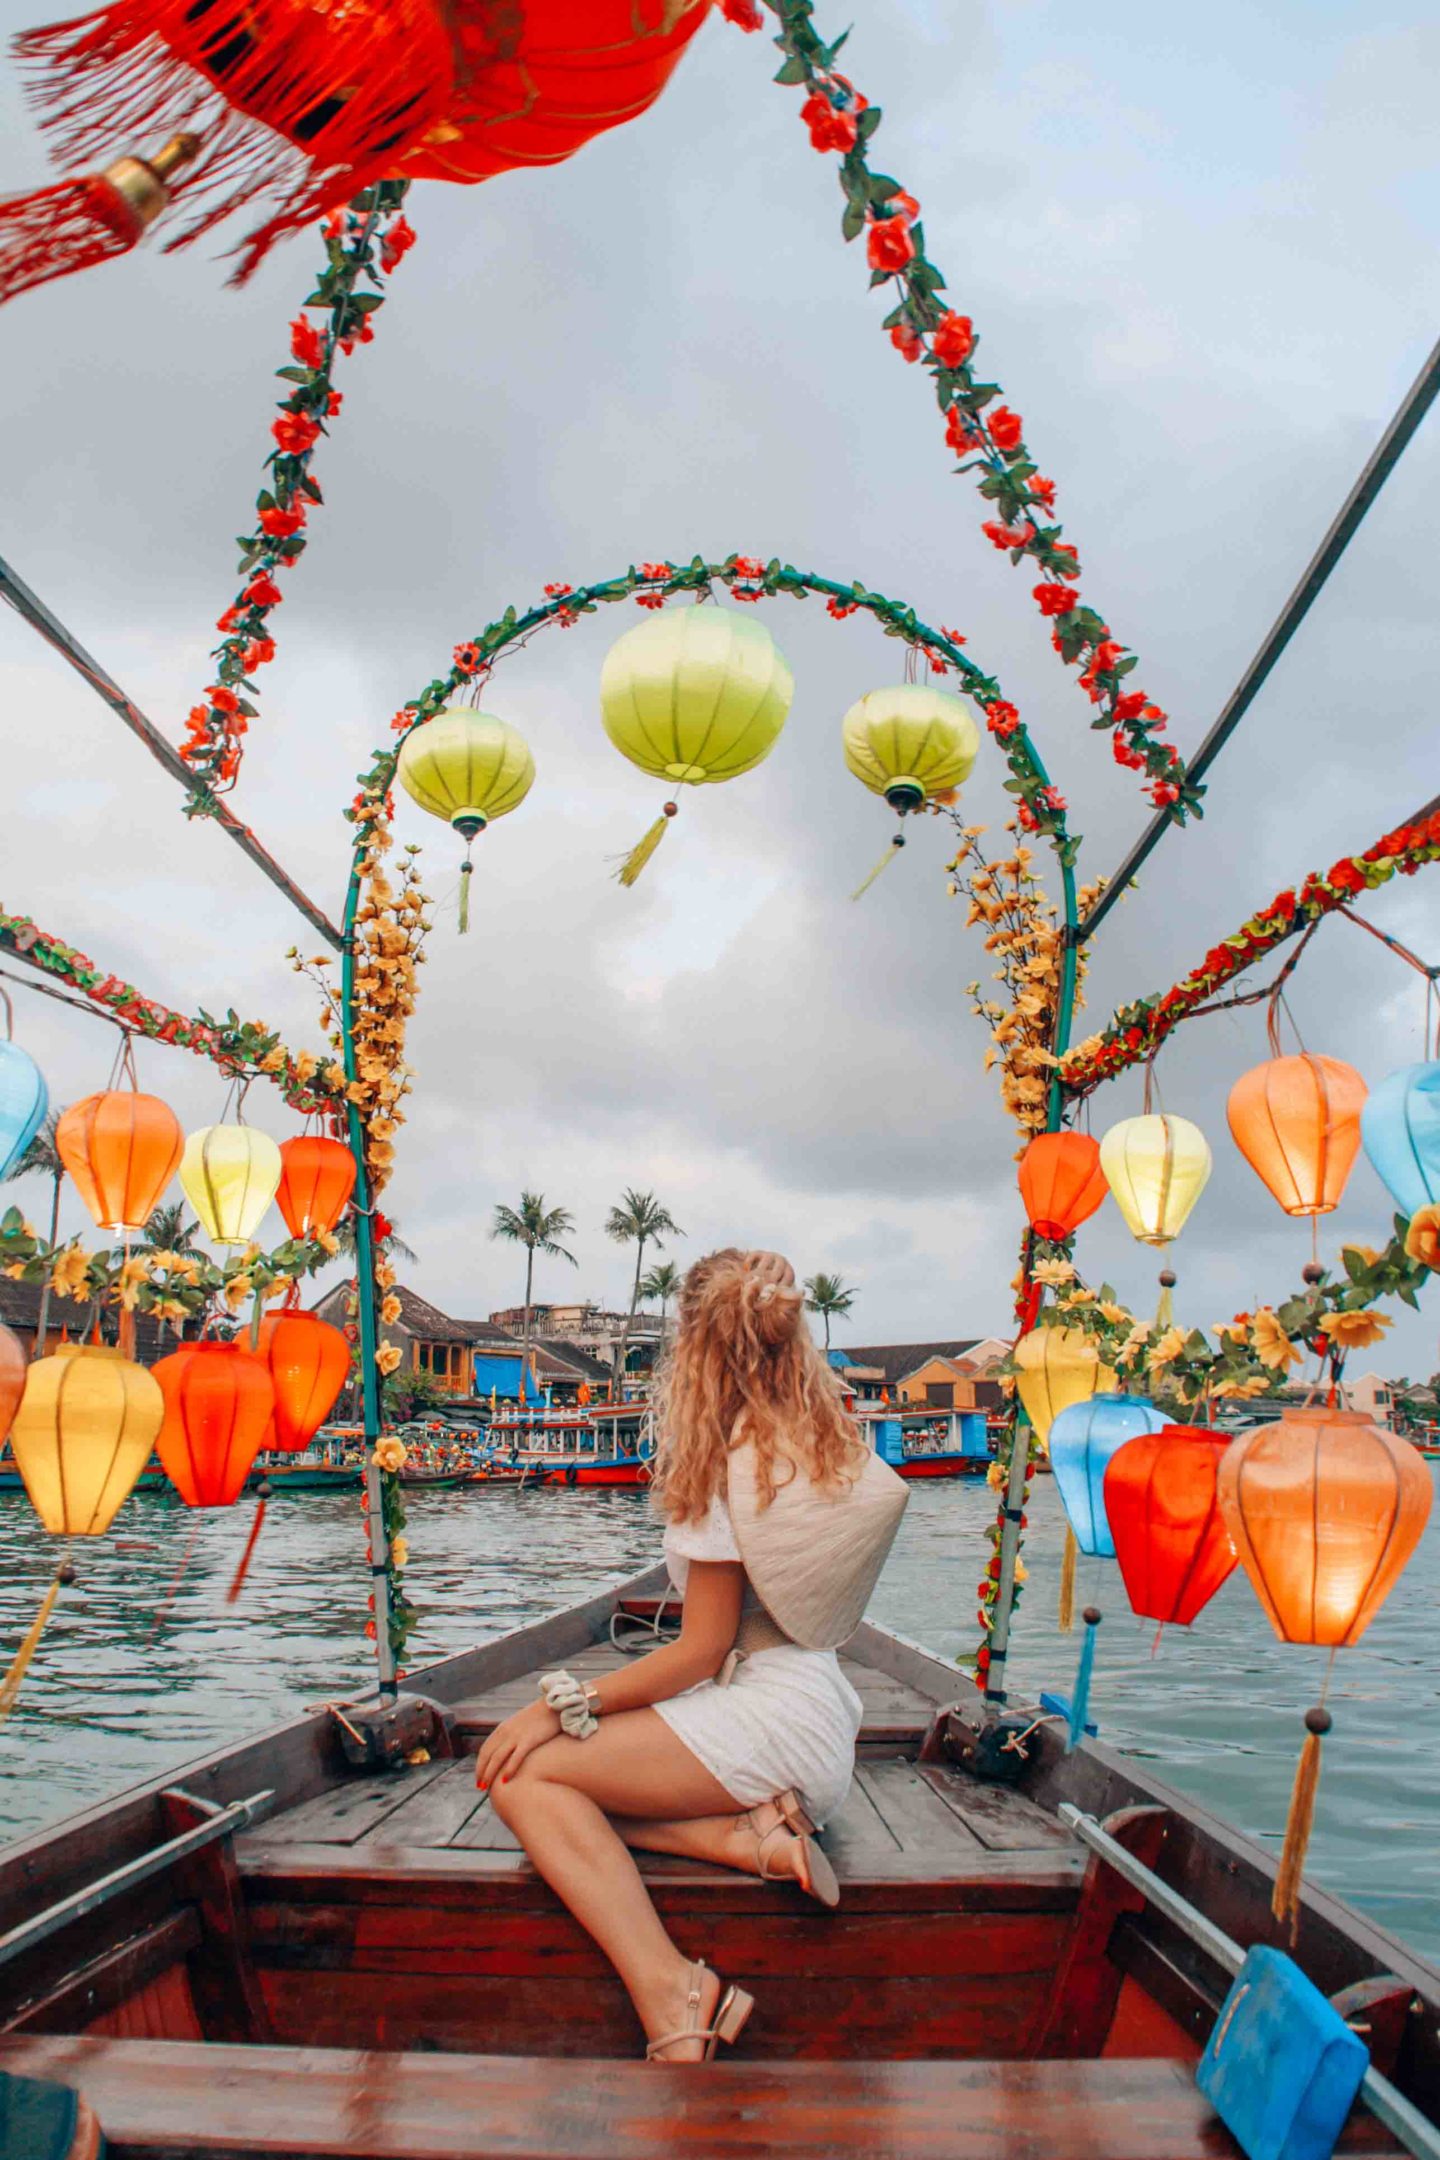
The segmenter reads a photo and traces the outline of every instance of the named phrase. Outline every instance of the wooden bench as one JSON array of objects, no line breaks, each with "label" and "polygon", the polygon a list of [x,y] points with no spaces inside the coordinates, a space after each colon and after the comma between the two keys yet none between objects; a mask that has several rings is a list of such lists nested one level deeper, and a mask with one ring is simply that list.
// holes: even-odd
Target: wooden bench
[{"label": "wooden bench", "polygon": [[[631,2060],[578,2059],[564,2075],[539,2060],[481,2056],[401,2056],[367,2052],[48,2039],[0,2041],[0,2068],[66,2082],[83,2091],[110,2141],[111,2160],[254,2160],[283,2154],[313,2160],[542,2160],[653,2160],[678,2151],[688,2160],[833,2160],[903,2154],[906,2160],[1013,2160],[1020,2154],[1066,2160],[1232,2160],[1238,2149],[1207,2108],[1187,2070],[1166,2062],[908,2063],[857,2061],[772,2066],[741,2061],[664,2069]],[[1353,2160],[1397,2149],[1366,2116],[1349,2125],[1337,2150]]]}]

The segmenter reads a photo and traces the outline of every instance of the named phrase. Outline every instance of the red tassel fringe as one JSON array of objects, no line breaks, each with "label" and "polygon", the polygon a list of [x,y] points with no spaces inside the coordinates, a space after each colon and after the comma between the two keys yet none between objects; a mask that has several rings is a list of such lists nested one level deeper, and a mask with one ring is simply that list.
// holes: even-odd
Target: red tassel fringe
[{"label": "red tassel fringe", "polygon": [[19,63],[33,72],[30,95],[60,162],[106,162],[182,131],[203,137],[201,154],[175,187],[193,213],[188,225],[167,242],[167,252],[192,243],[244,205],[268,198],[274,212],[242,241],[233,285],[245,282],[274,243],[384,175],[444,117],[453,90],[454,58],[440,0],[348,0],[346,7],[323,11],[307,0],[121,0],[91,16],[27,32],[15,42]]},{"label": "red tassel fringe", "polygon": [[79,271],[128,251],[140,236],[141,228],[123,199],[99,177],[70,180],[30,195],[0,201],[0,305],[29,288]]},{"label": "red tassel fringe", "polygon": [[267,1502],[262,1497],[257,1503],[256,1512],[248,1538],[234,1577],[227,1594],[227,1603],[233,1604],[240,1596],[260,1534],[266,1514]]}]

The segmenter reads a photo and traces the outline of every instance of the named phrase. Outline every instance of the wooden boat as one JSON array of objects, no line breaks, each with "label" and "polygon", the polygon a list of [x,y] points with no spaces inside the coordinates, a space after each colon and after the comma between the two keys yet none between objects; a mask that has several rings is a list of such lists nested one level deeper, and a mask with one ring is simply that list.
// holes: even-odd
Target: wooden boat
[{"label": "wooden boat", "polygon": [[[358,2156],[365,2160],[455,2160],[480,2153],[546,2160],[897,2155],[922,2160],[1212,2160],[1237,2151],[1198,2093],[1191,2072],[1244,1945],[1273,1940],[1271,1855],[1098,1742],[1066,1756],[1055,1724],[1011,1717],[1008,1748],[982,1738],[974,1705],[956,1706],[954,1669],[884,1629],[864,1625],[843,1656],[866,1705],[856,1784],[823,1838],[843,1884],[840,1910],[827,1914],[787,1887],[663,1857],[641,1863],[676,1939],[755,1992],[759,2006],[734,2057],[698,2068],[646,2066],[627,1999],[601,1957],[529,1866],[473,1781],[473,1752],[497,1719],[533,1696],[540,1669],[595,1673],[615,1662],[613,1619],[653,1643],[663,1582],[658,1571],[415,1675],[395,1708],[318,1708],[0,1852],[0,2069],[78,2086],[121,2160]],[[1374,2071],[1339,2149],[1351,2158],[1395,2151],[1390,2122],[1423,2152],[1440,2094],[1440,1974],[1329,1895],[1309,1891],[1296,1954],[1317,1985],[1365,2032]]]}]

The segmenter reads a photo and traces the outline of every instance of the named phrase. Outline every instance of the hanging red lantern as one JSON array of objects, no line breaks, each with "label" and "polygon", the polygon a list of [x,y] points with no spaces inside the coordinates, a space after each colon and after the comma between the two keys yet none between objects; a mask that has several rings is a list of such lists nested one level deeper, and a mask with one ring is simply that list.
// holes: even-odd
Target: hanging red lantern
[{"label": "hanging red lantern", "polygon": [[266,1363],[237,1342],[201,1342],[189,1345],[157,1363],[152,1370],[165,1398],[165,1418],[155,1445],[164,1469],[188,1507],[225,1507],[237,1499],[269,1427],[275,1408],[275,1392]]},{"label": "hanging red lantern", "polygon": [[1204,1427],[1173,1424],[1129,1440],[1112,1456],[1104,1476],[1105,1511],[1132,1611],[1165,1625],[1189,1625],[1238,1564],[1217,1500],[1217,1469],[1229,1443],[1226,1436]]},{"label": "hanging red lantern", "polygon": [[297,1310],[271,1314],[261,1321],[257,1351],[268,1369],[274,1392],[273,1430],[263,1444],[286,1453],[303,1451],[328,1416],[351,1370],[350,1348],[341,1332],[315,1315]]},{"label": "hanging red lantern", "polygon": [[1099,1143],[1090,1135],[1069,1131],[1039,1134],[1027,1145],[1018,1170],[1019,1189],[1032,1230],[1041,1238],[1057,1242],[1066,1239],[1100,1207],[1109,1189],[1100,1161]]},{"label": "hanging red lantern", "polygon": [[355,1157],[349,1147],[336,1139],[306,1133],[281,1142],[282,1173],[275,1200],[292,1237],[299,1239],[334,1231],[352,1195],[356,1177]]},{"label": "hanging red lantern", "polygon": [[1302,1051],[1295,1055],[1281,1055],[1277,1011],[1272,1001],[1268,1029],[1272,1057],[1237,1079],[1227,1100],[1227,1119],[1236,1145],[1285,1212],[1298,1218],[1332,1213],[1338,1205],[1361,1143],[1361,1114],[1368,1092],[1360,1072],[1342,1061]]},{"label": "hanging red lantern", "polygon": [[[0,299],[129,249],[175,197],[192,213],[169,247],[185,245],[246,204],[263,198],[272,212],[242,241],[236,283],[249,276],[275,241],[387,176],[475,182],[509,169],[561,162],[593,136],[637,116],[655,100],[708,9],[706,0],[478,0],[114,0],[90,16],[28,32],[16,43],[20,61],[33,71],[33,98],[62,163],[105,168],[0,206]],[[155,137],[179,129],[161,151],[148,154]]]},{"label": "hanging red lantern", "polygon": [[0,1444],[6,1439],[25,1390],[28,1362],[22,1343],[10,1328],[0,1325]]}]

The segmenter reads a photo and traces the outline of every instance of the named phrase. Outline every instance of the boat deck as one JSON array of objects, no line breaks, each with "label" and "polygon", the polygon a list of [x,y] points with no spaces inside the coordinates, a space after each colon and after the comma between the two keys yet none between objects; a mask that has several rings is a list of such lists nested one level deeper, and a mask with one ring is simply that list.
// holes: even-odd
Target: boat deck
[{"label": "boat deck", "polygon": [[[881,1629],[863,1627],[841,1661],[865,1705],[856,1776],[846,1804],[822,1834],[843,1888],[834,1913],[779,1884],[672,1857],[637,1855],[673,1939],[755,1994],[757,2007],[734,2057],[707,2066],[646,2066],[635,2016],[611,1967],[542,1881],[474,1783],[474,1752],[496,1721],[534,1697],[539,1673],[559,1665],[593,1675],[622,1661],[608,1638],[614,1614],[627,1615],[642,1650],[660,1579],[652,1574],[414,1676],[429,1758],[384,1771],[348,1766],[338,1719],[319,1709],[0,1854],[0,1931],[119,1869],[103,1905],[47,1934],[4,1972],[0,1995],[0,2069],[62,2079],[86,2092],[119,2160],[459,2160],[479,2151],[516,2160],[725,2160],[761,2151],[771,2160],[926,2160],[1232,2160],[1236,2149],[1196,2091],[1192,2072],[1227,1982],[1123,1877],[1088,1854],[1054,1812],[1063,1797],[1104,1818],[1114,1838],[1245,1940],[1272,1939],[1267,1856],[1099,1747],[1072,1755],[1045,1729],[1028,1738],[1021,1790],[970,1773],[954,1668]],[[1396,1944],[1316,1893],[1306,1903],[1307,1968],[1417,2096],[1440,2094],[1440,1986]],[[157,1846],[270,1787],[271,1813],[129,1882]],[[1367,2159],[1396,2149],[1362,2110],[1337,2150]]]}]

